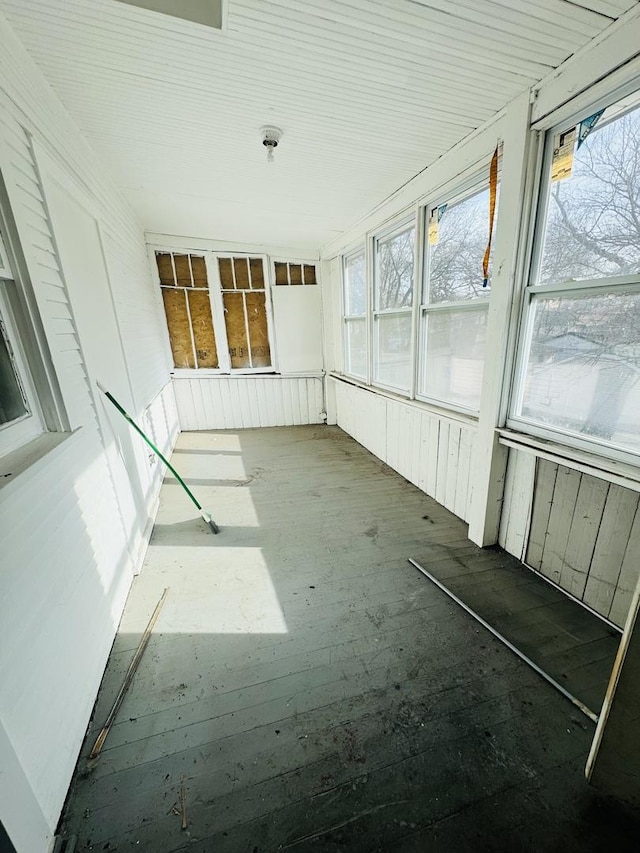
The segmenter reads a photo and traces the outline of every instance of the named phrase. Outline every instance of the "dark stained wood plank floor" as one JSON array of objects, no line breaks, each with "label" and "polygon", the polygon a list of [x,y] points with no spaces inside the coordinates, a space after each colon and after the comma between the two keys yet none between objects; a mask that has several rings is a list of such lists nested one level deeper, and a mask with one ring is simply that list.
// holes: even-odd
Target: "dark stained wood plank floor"
[{"label": "dark stained wood plank floor", "polygon": [[[193,515],[180,488],[168,478],[144,570],[134,584],[107,669],[67,803],[61,832],[77,838],[77,850],[225,853],[292,851],[562,851],[636,850],[637,820],[589,790],[582,773],[594,728],[577,710],[406,562],[413,556],[498,618],[514,620],[512,627],[569,673],[599,662],[609,653],[601,622],[587,613],[581,626],[544,581],[520,569],[498,549],[481,551],[466,540],[466,526],[334,427],[302,427],[181,435],[173,461],[223,528],[217,538]],[[170,589],[164,610],[101,757],[91,764],[87,757],[157,600],[166,586]],[[523,587],[551,614],[543,619],[522,601]],[[188,828],[182,831],[177,809],[181,784],[185,787]],[[556,633],[564,625],[574,641],[560,642]]]}]

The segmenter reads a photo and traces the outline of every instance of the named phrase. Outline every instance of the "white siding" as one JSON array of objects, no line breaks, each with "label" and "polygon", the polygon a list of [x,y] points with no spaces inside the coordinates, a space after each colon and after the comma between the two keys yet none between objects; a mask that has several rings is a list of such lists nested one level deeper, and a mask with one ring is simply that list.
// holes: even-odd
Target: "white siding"
[{"label": "white siding", "polygon": [[537,570],[565,590],[620,626],[624,624],[633,593],[640,574],[638,555],[640,551],[640,518],[638,492],[558,463],[538,458],[532,453],[510,448],[499,541],[505,549]]},{"label": "white siding", "polygon": [[[104,334],[102,345],[123,368],[112,389],[149,428],[165,451],[173,445],[178,427],[156,295],[152,284],[141,227],[103,175],[105,171],[8,27],[0,17],[0,161],[55,375],[73,433],[36,463],[12,479],[4,480],[0,489],[0,540],[2,547],[0,642],[0,783],[0,819],[21,850],[46,851],[56,825],[132,576],[141,564],[161,479],[160,466],[150,464],[144,444],[121,424],[121,417],[94,388],[98,377],[87,356],[97,328]],[[91,201],[94,226],[100,229],[104,251],[100,299],[95,318],[86,310],[97,282],[90,277],[81,283],[72,265],[66,268],[55,237],[69,224],[60,206],[50,205],[40,168],[47,157],[54,161],[69,191],[83,193]],[[78,288],[80,283],[88,298],[82,313]],[[92,248],[94,258],[99,256],[97,241]]]},{"label": "white siding", "polygon": [[475,429],[474,425],[437,415],[419,404],[401,401],[332,377],[331,382],[335,390],[338,425],[383,461],[456,515],[467,520],[470,488],[469,478]]},{"label": "white siding", "polygon": [[229,429],[259,427],[316,424],[324,422],[323,380],[321,376],[298,377],[270,375],[265,376],[255,375],[251,376],[229,376],[175,377],[173,383],[181,428],[185,430]]}]

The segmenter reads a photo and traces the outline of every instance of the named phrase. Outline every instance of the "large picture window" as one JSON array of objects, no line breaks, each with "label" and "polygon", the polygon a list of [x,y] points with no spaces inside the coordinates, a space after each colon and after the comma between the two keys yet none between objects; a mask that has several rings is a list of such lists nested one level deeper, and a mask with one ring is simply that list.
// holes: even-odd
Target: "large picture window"
[{"label": "large picture window", "polygon": [[546,156],[522,339],[519,376],[513,407],[513,425],[555,434],[578,444],[588,443],[640,454],[640,99],[637,94],[603,110],[589,113],[550,131],[546,143]]},{"label": "large picture window", "polygon": [[361,249],[343,258],[343,307],[344,331],[345,372],[357,378],[366,380],[368,371],[367,322],[367,299],[365,249]]},{"label": "large picture window", "polygon": [[423,269],[422,300],[420,307],[420,330],[421,352],[417,392],[420,397],[475,412],[479,409],[484,363],[489,287],[483,287],[482,263],[489,236],[489,189],[485,188],[427,209],[427,239]]},{"label": "large picture window", "polygon": [[375,240],[373,335],[373,380],[379,384],[403,391],[408,391],[411,384],[412,358],[412,316],[414,275],[415,226],[411,223]]}]

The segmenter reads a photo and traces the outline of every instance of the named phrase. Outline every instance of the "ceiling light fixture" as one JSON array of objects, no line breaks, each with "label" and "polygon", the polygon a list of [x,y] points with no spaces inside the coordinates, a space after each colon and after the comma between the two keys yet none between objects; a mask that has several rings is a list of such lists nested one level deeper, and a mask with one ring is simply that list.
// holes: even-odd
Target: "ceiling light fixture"
[{"label": "ceiling light fixture", "polygon": [[279,143],[283,133],[280,128],[273,126],[263,126],[260,130],[260,134],[263,146],[267,149],[267,162],[271,163],[274,162],[274,152]]}]

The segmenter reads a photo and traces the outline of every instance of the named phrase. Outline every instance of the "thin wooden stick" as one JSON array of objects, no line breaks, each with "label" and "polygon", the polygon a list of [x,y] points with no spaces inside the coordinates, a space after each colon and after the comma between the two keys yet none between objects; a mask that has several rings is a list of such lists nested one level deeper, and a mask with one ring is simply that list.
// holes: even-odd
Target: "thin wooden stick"
[{"label": "thin wooden stick", "polygon": [[111,708],[106,721],[95,742],[88,759],[93,759],[98,757],[103,747],[112,725],[120,708],[152,633],[154,627],[169,591],[166,587],[153,613],[141,638],[133,658],[129,666],[122,685]]}]

